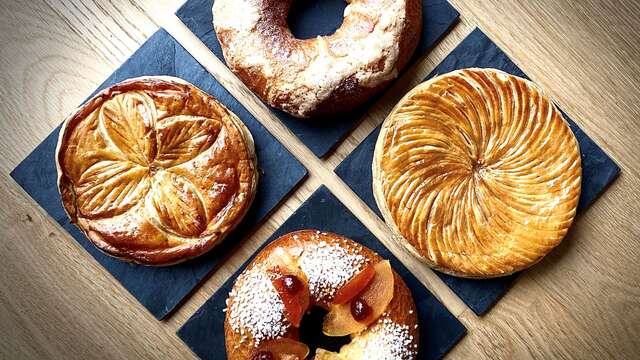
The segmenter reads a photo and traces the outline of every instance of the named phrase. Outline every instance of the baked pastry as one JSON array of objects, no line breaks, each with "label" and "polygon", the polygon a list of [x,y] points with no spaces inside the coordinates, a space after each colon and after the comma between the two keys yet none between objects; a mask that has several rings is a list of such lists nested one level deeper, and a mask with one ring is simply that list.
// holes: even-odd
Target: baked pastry
[{"label": "baked pastry", "polygon": [[318,306],[327,310],[323,325],[323,332],[329,336],[342,336],[351,335],[351,342],[343,346],[338,354],[318,348],[315,355],[315,360],[366,359],[391,359],[404,360],[415,359],[418,345],[418,328],[415,306],[409,289],[388,262],[369,249],[339,235],[312,230],[303,230],[285,235],[274,241],[258,254],[237,279],[229,295],[224,326],[227,355],[229,360],[304,359],[309,355],[309,347],[297,341],[301,317],[312,306]]},{"label": "baked pastry", "polygon": [[414,88],[396,106],[384,122],[375,149],[373,165],[373,190],[377,204],[398,241],[430,266],[452,275],[483,278],[507,275],[526,268],[537,262],[561,242],[573,221],[581,190],[581,160],[578,142],[562,115],[549,98],[533,82],[493,69],[465,69],[438,76]]},{"label": "baked pastry", "polygon": [[334,34],[310,39],[296,39],[288,28],[287,17],[292,0],[215,0],[213,7],[214,27],[226,61],[229,67],[247,86],[267,103],[296,117],[304,118],[347,111],[363,103],[397,77],[400,71],[409,61],[418,43],[422,24],[422,6],[420,0],[351,0],[346,8],[342,25]]},{"label": "baked pastry", "polygon": [[65,121],[60,132],[56,156],[59,189],[64,207],[70,218],[99,250],[120,259],[148,265],[168,265],[201,255],[218,243],[240,222],[253,200],[257,184],[257,168],[253,140],[246,126],[231,112],[209,95],[183,80],[170,77],[143,77],[128,80],[112,86],[90,99]]}]

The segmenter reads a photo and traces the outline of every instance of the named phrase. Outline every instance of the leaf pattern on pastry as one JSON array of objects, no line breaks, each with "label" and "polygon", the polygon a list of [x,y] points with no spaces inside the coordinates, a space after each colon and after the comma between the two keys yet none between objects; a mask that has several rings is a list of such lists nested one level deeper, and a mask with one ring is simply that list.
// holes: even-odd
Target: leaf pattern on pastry
[{"label": "leaf pattern on pastry", "polygon": [[221,130],[222,124],[218,121],[204,117],[181,115],[166,118],[158,123],[156,116],[156,108],[150,97],[142,92],[131,92],[117,95],[104,103],[99,112],[100,118],[106,131],[105,138],[109,139],[118,148],[120,156],[115,157],[107,151],[99,150],[106,155],[83,173],[77,185],[78,208],[84,216],[95,219],[122,214],[143,200],[149,191],[160,223],[167,229],[181,236],[195,237],[206,229],[206,211],[196,187],[186,178],[163,170],[188,162],[207,150],[215,141]]},{"label": "leaf pattern on pastry", "polygon": [[183,115],[165,119],[156,128],[156,133],[158,145],[158,155],[155,162],[165,168],[169,168],[181,164],[194,158],[212,145],[215,141],[217,136],[220,132],[221,126],[220,122],[210,119],[202,117],[186,116]]},{"label": "leaf pattern on pastry", "polygon": [[[64,207],[71,219],[97,247],[107,253],[128,260],[151,265],[169,265],[197,256],[209,250],[225,237],[241,220],[254,198],[257,179],[255,152],[249,133],[242,121],[209,95],[180,79],[167,77],[146,77],[127,80],[106,89],[87,101],[66,121],[61,131],[56,157],[58,168],[58,185]],[[240,178],[226,174],[244,174]]]},{"label": "leaf pattern on pastry", "polygon": [[456,275],[486,277],[509,274],[527,267],[538,261],[563,239],[574,218],[580,193],[581,163],[577,141],[560,113],[547,97],[530,82],[496,70],[467,69],[444,75],[418,86],[405,97],[385,122],[378,141],[374,162],[374,193],[385,218],[399,234],[397,238],[431,265]]},{"label": "leaf pattern on pastry", "polygon": [[149,165],[153,160],[156,153],[156,147],[154,126],[156,119],[155,106],[152,99],[148,95],[138,92],[117,95],[105,102],[100,111],[100,119],[109,137],[128,159],[141,165]]},{"label": "leaf pattern on pastry", "polygon": [[152,203],[158,215],[158,219],[163,226],[180,235],[186,237],[192,237],[201,233],[205,230],[207,222],[204,206],[193,184],[192,184],[184,178],[168,171],[160,171],[154,178],[152,197]]},{"label": "leaf pattern on pastry", "polygon": [[89,218],[94,218],[119,215],[128,210],[144,198],[150,187],[149,173],[148,169],[126,160],[105,160],[96,163],[90,167],[82,174],[76,187],[78,208],[81,214]]}]

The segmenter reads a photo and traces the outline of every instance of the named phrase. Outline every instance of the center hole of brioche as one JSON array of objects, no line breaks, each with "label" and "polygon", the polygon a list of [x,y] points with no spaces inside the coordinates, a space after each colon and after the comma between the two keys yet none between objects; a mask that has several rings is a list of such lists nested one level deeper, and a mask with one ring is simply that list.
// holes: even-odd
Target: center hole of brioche
[{"label": "center hole of brioche", "polygon": [[344,0],[324,0],[320,1],[314,0],[293,0],[288,16],[287,22],[292,33],[297,39],[308,39],[333,34],[342,24],[344,17],[344,11],[348,3]]},{"label": "center hole of brioche", "polygon": [[300,328],[300,341],[308,346],[310,350],[310,354],[314,355],[318,348],[334,352],[339,352],[342,346],[348,344],[351,340],[349,336],[337,337],[323,335],[322,328],[323,321],[327,311],[318,306],[312,306],[303,318]]}]

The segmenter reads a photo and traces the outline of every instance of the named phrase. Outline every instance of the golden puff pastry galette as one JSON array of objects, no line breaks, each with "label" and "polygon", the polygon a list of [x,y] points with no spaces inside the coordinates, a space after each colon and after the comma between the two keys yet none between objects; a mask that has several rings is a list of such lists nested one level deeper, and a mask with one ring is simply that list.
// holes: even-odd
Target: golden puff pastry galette
[{"label": "golden puff pastry galette", "polygon": [[217,244],[240,222],[253,200],[257,184],[257,169],[253,138],[241,120],[209,95],[183,80],[170,77],[144,77],[127,80],[102,91],[88,101],[66,120],[61,130],[57,150],[58,185],[64,207],[71,219],[101,251],[120,259],[148,265],[170,265],[203,254]]},{"label": "golden puff pastry galette", "polygon": [[560,112],[546,95],[530,81],[493,69],[465,69],[438,76],[416,87],[399,102],[384,123],[376,145],[373,164],[373,187],[375,198],[385,220],[395,234],[394,238],[427,264],[443,272],[458,276],[483,278],[507,275],[526,268],[537,262],[562,241],[574,219],[581,189],[581,160],[578,142]]}]

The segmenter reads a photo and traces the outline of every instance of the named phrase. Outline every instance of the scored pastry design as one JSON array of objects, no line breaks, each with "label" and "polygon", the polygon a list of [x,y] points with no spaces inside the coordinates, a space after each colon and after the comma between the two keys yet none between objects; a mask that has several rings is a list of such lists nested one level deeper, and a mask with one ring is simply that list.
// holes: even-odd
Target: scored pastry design
[{"label": "scored pastry design", "polygon": [[530,81],[493,69],[465,69],[438,76],[414,88],[399,102],[383,124],[375,149],[373,165],[373,189],[377,204],[394,233],[394,238],[427,264],[446,273],[467,277],[491,277],[507,275],[528,267],[537,262],[562,241],[574,219],[581,189],[581,160],[578,142],[562,115],[546,95]]},{"label": "scored pastry design", "polygon": [[267,103],[296,117],[304,118],[347,111],[363,103],[393,80],[407,64],[419,41],[422,24],[422,5],[420,0],[356,0],[348,1],[342,25],[333,34],[309,39],[296,39],[287,26],[287,16],[293,0],[215,0],[213,7],[213,16],[215,31],[228,66],[247,86]]},{"label": "scored pastry design", "polygon": [[151,265],[173,264],[202,254],[219,242],[243,217],[253,200],[257,183],[256,161],[252,137],[242,121],[209,95],[180,79],[168,77],[145,77],[127,80],[101,92],[88,101],[66,120],[61,130],[57,150],[58,184],[64,207],[71,219],[97,247],[108,254],[125,260]]},{"label": "scored pastry design", "polygon": [[351,342],[343,346],[338,353],[317,349],[313,358],[317,360],[366,359],[412,360],[416,358],[419,336],[416,310],[411,293],[402,279],[392,268],[389,261],[385,260],[369,249],[340,235],[313,230],[303,230],[284,235],[266,246],[237,278],[229,295],[224,326],[227,358],[232,360],[293,359],[307,359],[310,348],[298,341],[302,316],[314,305],[328,310],[323,323],[323,333],[328,336],[351,336]]}]

